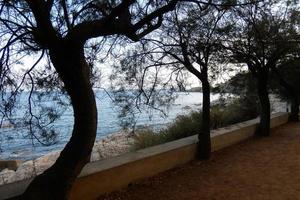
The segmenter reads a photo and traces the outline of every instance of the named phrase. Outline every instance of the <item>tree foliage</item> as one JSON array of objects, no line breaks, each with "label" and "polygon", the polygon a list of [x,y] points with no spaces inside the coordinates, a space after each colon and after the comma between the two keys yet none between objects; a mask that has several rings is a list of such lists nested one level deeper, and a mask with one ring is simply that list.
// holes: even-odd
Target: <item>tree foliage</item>
[{"label": "tree foliage", "polygon": [[[21,199],[67,199],[72,185],[80,171],[89,160],[96,134],[97,124],[97,111],[93,87],[99,77],[95,64],[99,61],[106,62],[108,57],[116,52],[117,46],[139,41],[142,43],[123,48],[125,53],[121,62],[116,65],[114,76],[125,83],[118,88],[119,101],[127,111],[131,105],[140,105],[144,102],[151,107],[158,109],[172,100],[173,91],[178,88],[183,89],[186,70],[197,76],[203,82],[209,95],[208,69],[220,62],[229,60],[233,63],[244,63],[258,80],[260,101],[268,104],[267,89],[269,71],[288,58],[298,54],[294,52],[299,46],[299,9],[295,1],[263,1],[211,0],[206,1],[190,0],[112,0],[106,1],[92,0],[88,1],[76,0],[0,0],[0,69],[1,109],[2,118],[12,118],[14,107],[23,91],[28,90],[27,100],[28,106],[24,121],[29,127],[31,135],[42,143],[48,143],[55,135],[47,126],[59,117],[60,111],[35,102],[42,102],[51,94],[58,104],[64,105],[71,104],[74,112],[74,126],[71,138],[53,166],[33,180],[23,195]],[[31,66],[21,69],[22,63],[28,55],[35,59]],[[261,107],[266,108],[261,115],[267,125],[265,127],[267,132],[269,120],[268,105]],[[209,113],[209,98],[206,99],[205,113]],[[128,93],[132,100],[126,103]],[[159,79],[158,73],[166,75]],[[32,109],[34,103],[39,109]],[[226,13],[226,20],[222,18]],[[209,140],[209,133],[205,136]],[[176,9],[175,14],[170,12]],[[208,125],[205,132],[209,131]]]},{"label": "tree foliage", "polygon": [[[93,76],[91,63],[88,61],[93,60],[92,54],[86,57],[85,53],[101,48],[102,41],[93,42],[88,40],[95,38],[104,37],[104,41],[110,36],[124,36],[132,40],[136,41],[156,29],[161,25],[164,14],[174,9],[177,0],[163,1],[134,1],[130,0],[92,1],[65,0],[59,1],[27,0],[12,1],[2,0],[0,6],[1,45],[0,49],[1,61],[1,78],[2,87],[12,88],[13,97],[19,90],[23,82],[30,80],[29,107],[31,107],[31,98],[37,84],[42,87],[53,86],[61,88],[70,96],[70,101],[73,107],[74,115],[74,127],[71,138],[54,165],[33,180],[23,195],[21,199],[39,199],[43,198],[54,199],[67,199],[73,182],[83,167],[88,161],[95,140],[97,123],[97,110],[91,80]],[[41,54],[35,63],[25,71],[21,79],[12,75],[12,68],[16,67],[15,62],[19,62],[23,55]],[[33,71],[45,55],[51,62],[51,70],[39,77],[48,77],[49,83],[45,85],[45,80],[34,79]],[[13,106],[15,97],[7,99],[9,109]],[[53,74],[61,80],[49,78]],[[93,49],[89,51],[84,50],[89,47]],[[29,110],[30,116],[35,116]],[[49,115],[51,120],[55,115]],[[29,125],[34,125],[30,120]]]},{"label": "tree foliage", "polygon": [[260,129],[257,133],[264,135],[269,135],[270,127],[270,103],[268,95],[268,88],[270,71],[273,69],[296,51],[299,47],[299,36],[298,25],[296,16],[299,8],[295,1],[294,3],[288,1],[284,2],[270,1],[266,1],[255,5],[248,5],[241,9],[237,9],[233,12],[232,19],[235,18],[235,24],[229,22],[229,26],[231,30],[225,38],[224,48],[227,49],[232,62],[246,64],[249,70],[256,79],[257,81],[257,91],[260,102],[261,118]]}]

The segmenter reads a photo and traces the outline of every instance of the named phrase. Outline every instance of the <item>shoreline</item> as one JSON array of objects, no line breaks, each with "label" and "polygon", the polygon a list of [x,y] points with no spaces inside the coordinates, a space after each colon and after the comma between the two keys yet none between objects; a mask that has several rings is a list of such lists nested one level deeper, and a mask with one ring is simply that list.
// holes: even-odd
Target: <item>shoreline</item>
[{"label": "shoreline", "polygon": [[[0,185],[1,185],[18,181],[34,177],[40,174],[52,165],[56,160],[60,154],[60,151],[56,150],[57,151],[52,151],[38,158],[22,162],[16,170],[5,169],[0,172]],[[112,133],[100,139],[94,143],[93,149],[91,155],[90,162],[92,162],[120,155],[129,152],[131,149],[133,141],[133,138],[130,132],[122,131],[118,131],[120,132]],[[278,108],[284,109],[284,105],[279,101],[272,99],[274,101],[271,101],[275,109],[281,111]],[[192,107],[188,106],[182,109],[191,110]]]},{"label": "shoreline", "polygon": [[[52,151],[47,154],[36,159],[30,160],[23,162],[18,166],[16,170],[4,169],[0,171],[0,185],[2,185],[27,179],[34,177],[40,174],[53,165],[59,156],[61,151]],[[91,155],[90,162],[93,162],[111,157],[117,156],[129,152],[131,149],[131,144],[133,143],[133,139],[129,132],[122,131],[110,134],[103,138],[95,142],[93,148]]]}]

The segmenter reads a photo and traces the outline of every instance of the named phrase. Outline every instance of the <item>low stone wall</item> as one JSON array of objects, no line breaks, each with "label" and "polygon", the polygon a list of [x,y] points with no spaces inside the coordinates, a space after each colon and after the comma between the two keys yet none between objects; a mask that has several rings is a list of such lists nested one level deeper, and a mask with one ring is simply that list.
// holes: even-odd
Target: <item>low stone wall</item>
[{"label": "low stone wall", "polygon": [[[196,150],[197,136],[192,136],[179,140],[129,153],[116,157],[111,158],[104,160],[88,163],[84,168],[75,183],[71,193],[71,200],[94,199],[103,193],[110,192],[125,187],[132,182],[149,177],[188,162],[196,158]],[[212,131],[212,151],[218,150],[245,140],[253,136],[259,119],[254,119],[227,127],[215,130]],[[0,186],[0,199],[4,199],[20,195],[31,181],[31,179]],[[288,113],[277,113],[272,115],[271,126],[272,128],[287,123],[288,119]]]}]

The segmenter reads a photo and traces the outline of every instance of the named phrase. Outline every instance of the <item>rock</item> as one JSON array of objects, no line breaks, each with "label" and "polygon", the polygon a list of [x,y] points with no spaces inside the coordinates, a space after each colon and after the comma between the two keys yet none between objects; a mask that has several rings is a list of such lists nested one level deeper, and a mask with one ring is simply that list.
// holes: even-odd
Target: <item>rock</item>
[{"label": "rock", "polygon": [[32,160],[25,162],[17,169],[17,170],[15,174],[16,177],[15,178],[16,181],[25,180],[23,179],[28,179],[35,176],[36,175],[36,171]]},{"label": "rock", "polygon": [[120,155],[120,154],[128,152],[130,147],[130,143],[132,142],[132,138],[125,132],[118,132],[120,133],[113,134],[106,137],[96,142],[93,148],[93,152],[91,158],[94,162],[97,158],[99,160],[111,157]]},{"label": "rock", "polygon": [[[18,162],[14,162],[19,163],[18,167],[15,167],[16,171],[10,170],[11,169],[6,169],[0,172],[0,185],[13,182],[31,178],[41,173],[51,166],[56,161],[60,154],[60,151],[54,151],[34,160],[27,161],[21,164]],[[130,145],[133,140],[128,134],[124,132],[119,133],[110,135],[96,142],[95,143],[92,152],[90,161],[92,162],[111,157],[120,155],[129,151],[130,149]],[[9,161],[12,162],[14,161]],[[7,168],[9,167],[4,167]]]},{"label": "rock", "polygon": [[97,161],[101,159],[99,153],[100,152],[94,151],[93,151],[91,155],[90,161],[92,162]]},{"label": "rock", "polygon": [[58,157],[59,157],[60,153],[60,151],[53,151],[55,152],[51,152],[41,157],[34,160],[34,166],[37,174],[40,174],[54,164]]},{"label": "rock", "polygon": [[1,128],[14,128],[14,125],[8,121],[6,121],[2,123],[0,127]]},{"label": "rock", "polygon": [[1,171],[0,174],[0,185],[14,182],[15,180],[15,171],[13,170],[7,169],[5,169]]},{"label": "rock", "polygon": [[7,168],[8,169],[13,170],[17,170],[17,168],[21,165],[22,161],[18,160],[0,160],[0,171]]}]

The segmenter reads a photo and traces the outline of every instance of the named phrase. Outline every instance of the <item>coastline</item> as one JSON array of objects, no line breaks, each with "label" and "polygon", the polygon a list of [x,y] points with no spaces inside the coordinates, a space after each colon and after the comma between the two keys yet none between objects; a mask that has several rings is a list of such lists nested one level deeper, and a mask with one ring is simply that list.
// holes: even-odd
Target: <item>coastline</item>
[{"label": "coastline", "polygon": [[[20,164],[16,170],[4,169],[0,172],[0,185],[11,183],[34,177],[40,174],[51,166],[52,166],[59,156],[61,151],[52,151],[45,155],[36,159],[32,160],[26,161]],[[133,139],[129,132],[121,131],[116,133],[111,134],[95,142],[91,155],[90,162],[101,160],[107,158],[117,156],[130,151],[131,150],[131,146]]]},{"label": "coastline", "polygon": [[[60,151],[52,151],[47,154],[38,158],[21,163],[16,170],[5,169],[0,172],[0,185],[14,182],[34,177],[39,174],[40,174],[52,165],[56,160],[60,154]],[[95,142],[91,156],[90,162],[96,161],[111,157],[117,156],[130,151],[132,146],[133,140],[132,136],[129,132],[122,131],[110,134],[99,140]],[[285,109],[285,103],[279,101],[275,98],[271,98],[271,103],[273,108],[272,110],[277,112]],[[187,111],[191,111],[193,107],[187,106],[182,108]],[[218,103],[216,101],[211,103]]]}]

